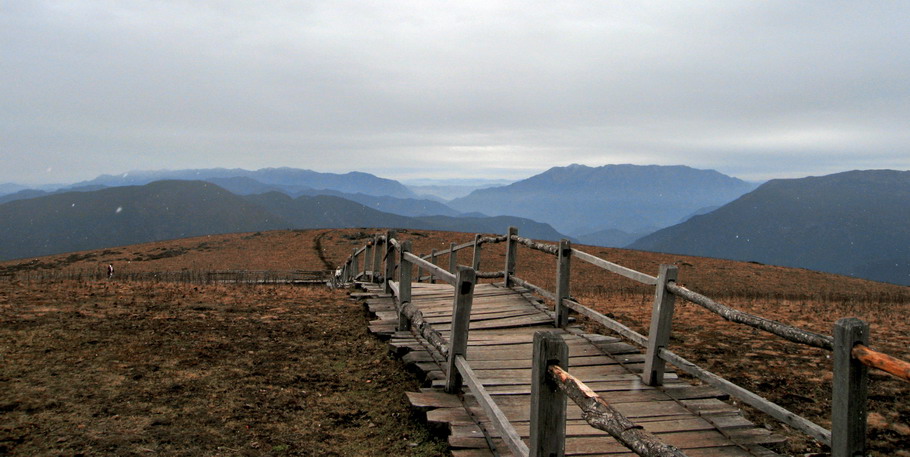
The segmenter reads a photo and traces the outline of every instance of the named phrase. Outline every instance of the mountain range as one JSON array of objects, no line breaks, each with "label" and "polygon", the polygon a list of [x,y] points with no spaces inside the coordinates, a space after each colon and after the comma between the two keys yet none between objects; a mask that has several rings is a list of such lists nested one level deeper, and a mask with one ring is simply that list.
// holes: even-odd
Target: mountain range
[{"label": "mountain range", "polygon": [[846,172],[820,177],[772,180],[732,202],[707,214],[693,217],[685,222],[653,233],[628,246],[633,249],[751,261],[823,271],[906,285],[910,285],[910,171],[867,170]]},{"label": "mountain range", "polygon": [[[519,227],[522,235],[552,241],[574,234],[573,242],[741,260],[806,268],[910,285],[910,172],[886,170],[853,171],[826,176],[770,181],[759,186],[712,171],[680,166],[609,165],[602,167],[573,166],[553,168],[533,177],[502,186],[479,189],[447,203],[421,197],[398,182],[363,173],[329,174],[280,167],[255,171],[216,169],[140,172],[103,176],[55,191],[27,189],[12,185],[0,185],[0,190],[14,192],[0,197],[0,260],[207,234],[292,228],[390,227],[500,234],[511,224]],[[155,181],[161,176],[171,176],[175,180]]]},{"label": "mountain range", "polygon": [[4,260],[210,234],[286,229],[365,227],[388,227],[484,233],[503,233],[510,224],[519,227],[523,235],[540,239],[557,240],[565,237],[548,225],[517,217],[480,218],[475,217],[427,216],[417,218],[386,213],[340,197],[324,195],[292,197],[280,192],[240,196],[209,182],[197,181],[172,180],[154,182],[139,186],[122,186],[82,192],[65,192],[0,204],[0,260]]},{"label": "mountain range", "polygon": [[680,219],[705,207],[723,205],[755,188],[753,184],[710,170],[700,170],[684,166],[659,166],[613,165],[595,167],[572,165],[567,167],[555,167],[541,174],[505,186],[476,190],[469,195],[449,202],[449,206],[459,211],[476,211],[489,215],[509,214],[548,223],[561,232],[580,238],[606,230],[620,231],[629,234],[645,234],[677,223]]}]

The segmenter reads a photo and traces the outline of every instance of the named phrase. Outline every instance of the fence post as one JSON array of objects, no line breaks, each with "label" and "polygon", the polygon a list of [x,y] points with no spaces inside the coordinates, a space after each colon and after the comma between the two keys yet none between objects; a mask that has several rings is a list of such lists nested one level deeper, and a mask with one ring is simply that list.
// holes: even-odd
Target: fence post
[{"label": "fence post", "polygon": [[450,243],[450,247],[449,252],[450,253],[449,260],[449,272],[454,274],[456,272],[457,260],[457,256],[456,252],[454,248],[456,247],[456,243],[452,242],[454,243]]},{"label": "fence post", "polygon": [[516,260],[516,252],[517,244],[511,237],[518,234],[518,230],[515,226],[510,226],[506,234],[507,239],[504,277],[504,284],[506,288],[510,287],[510,277],[514,275]]},{"label": "fence post", "polygon": [[560,328],[565,327],[568,322],[568,308],[564,305],[563,300],[569,298],[570,294],[570,261],[572,253],[570,240],[562,239],[559,245],[557,271],[557,282],[555,306],[555,327]]},{"label": "fence post", "polygon": [[662,385],[665,366],[664,360],[659,357],[659,351],[667,346],[671,332],[675,301],[675,296],[666,290],[667,282],[676,282],[678,275],[678,268],[673,265],[661,265],[655,289],[655,298],[652,313],[652,317],[648,337],[648,344],[643,372],[643,381],[646,385],[653,386]]},{"label": "fence post", "polygon": [[404,254],[411,251],[411,241],[407,240],[400,243],[401,248],[398,253],[399,261],[399,307],[399,314],[398,312],[399,321],[398,330],[408,330],[410,327],[410,322],[406,316],[401,312],[405,304],[411,302],[411,281],[412,265],[410,261],[405,258]]},{"label": "fence post", "polygon": [[[418,283],[422,282],[422,269],[420,265],[421,264],[418,264],[416,270],[416,282],[418,282]],[[425,256],[423,255],[419,255],[419,257],[423,258]]]},{"label": "fence post", "polygon": [[479,242],[482,237],[482,234],[475,234],[473,250],[472,263],[472,267],[475,271],[480,271],[482,244]]},{"label": "fence post", "polygon": [[393,229],[386,232],[386,239],[384,279],[383,283],[384,285],[384,294],[392,294],[391,282],[393,278],[395,270],[395,261],[397,256],[394,255],[395,251],[395,247],[391,241],[397,234]]},{"label": "fence post", "polygon": [[355,281],[358,275],[359,264],[357,252],[357,248],[353,248],[352,250],[351,263],[352,267],[351,268],[351,282]]},{"label": "fence post", "polygon": [[859,361],[853,358],[851,352],[856,344],[868,345],[869,333],[869,324],[857,318],[846,318],[836,321],[834,328],[833,368],[832,417],[831,441],[832,457],[860,457],[865,455],[865,440],[867,416],[867,382],[868,368]]},{"label": "fence post", "polygon": [[467,346],[474,287],[476,280],[476,273],[473,269],[466,267],[458,267],[456,272],[455,295],[453,306],[453,315],[448,349],[447,374],[445,389],[446,393],[456,393],[463,383],[455,363],[456,357],[465,355]]},{"label": "fence post", "polygon": [[564,369],[568,369],[568,347],[561,337],[551,332],[538,331],[534,334],[533,345],[531,388],[530,433],[530,457],[559,457],[564,456],[566,420],[566,397],[549,378],[548,369],[550,365],[558,365]]},{"label": "fence post", "polygon": [[373,251],[372,267],[373,275],[372,282],[376,282],[381,271],[382,266],[381,265],[382,256],[383,248],[382,250],[383,241],[380,236],[376,236],[376,240]]},{"label": "fence post", "polygon": [[[430,257],[430,263],[436,265],[437,259],[437,251],[436,249],[432,249]],[[430,281],[431,285],[436,283],[436,279],[434,274],[432,270],[430,271],[429,272],[430,277]]]},{"label": "fence post", "polygon": [[372,254],[375,243],[375,235],[372,239],[367,242],[364,253],[364,260],[363,271],[365,278],[369,278],[369,282],[372,282],[373,275],[372,268]]}]

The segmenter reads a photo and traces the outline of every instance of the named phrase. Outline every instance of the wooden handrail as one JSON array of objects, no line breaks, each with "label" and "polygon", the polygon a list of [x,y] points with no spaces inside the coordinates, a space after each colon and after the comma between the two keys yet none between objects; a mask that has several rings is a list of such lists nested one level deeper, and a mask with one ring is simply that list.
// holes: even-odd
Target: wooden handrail
[{"label": "wooden handrail", "polygon": [[494,272],[477,272],[476,275],[477,278],[485,278],[489,279],[502,278],[506,275],[503,271],[496,271]]},{"label": "wooden handrail", "polygon": [[404,254],[408,261],[418,265],[420,269],[431,271],[433,275],[442,279],[448,283],[454,285],[456,279],[455,275],[440,267],[430,262],[429,262],[418,256],[408,252]]},{"label": "wooden handrail", "polygon": [[645,457],[687,457],[682,451],[675,447],[662,442],[658,437],[632,422],[586,385],[557,365],[550,365],[547,369],[550,379],[556,383],[557,387],[576,403],[583,411],[582,416],[591,426],[607,432],[622,444],[640,456]]},{"label": "wooden handrail", "polygon": [[573,248],[572,256],[594,265],[625,277],[647,285],[657,285],[657,278],[637,271],[599,258],[595,256]]},{"label": "wooden handrail", "polygon": [[826,445],[831,445],[831,432],[824,428],[756,394],[725,379],[699,367],[693,363],[667,349],[660,349],[659,356],[664,360],[672,364],[681,370],[728,394],[784,423],[789,425],[811,436]]},{"label": "wooden handrail", "polygon": [[668,291],[693,303],[697,304],[729,321],[739,323],[771,333],[793,342],[824,349],[833,350],[833,337],[819,334],[791,326],[772,320],[740,311],[716,302],[705,296],[692,291],[674,283],[669,283],[666,287]]},{"label": "wooden handrail", "polygon": [[862,344],[858,344],[851,349],[852,356],[868,367],[875,368],[890,374],[905,381],[910,382],[910,363],[904,361],[874,350]]},{"label": "wooden handrail", "polygon": [[455,359],[455,364],[465,382],[488,417],[502,436],[503,440],[515,456],[525,457],[529,456],[530,452],[526,444],[524,443],[514,427],[483,386],[479,379],[463,356],[457,356]]},{"label": "wooden handrail", "polygon": [[541,243],[536,242],[528,238],[523,237],[516,235],[512,235],[511,239],[530,248],[536,250],[553,255],[558,255],[558,245],[553,245]]},{"label": "wooden handrail", "polygon": [[550,300],[556,300],[556,295],[544,289],[529,282],[519,278],[515,276],[511,276],[511,281],[518,285],[526,288],[531,290],[540,295]]}]

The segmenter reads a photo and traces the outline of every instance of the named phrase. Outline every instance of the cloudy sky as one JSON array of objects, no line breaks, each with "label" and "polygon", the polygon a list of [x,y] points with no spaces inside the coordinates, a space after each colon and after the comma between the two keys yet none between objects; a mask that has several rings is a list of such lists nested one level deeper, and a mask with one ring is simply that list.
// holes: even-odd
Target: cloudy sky
[{"label": "cloudy sky", "polygon": [[136,169],[287,166],[334,172],[358,170],[393,178],[524,178],[554,166],[578,163],[594,166],[615,163],[680,164],[713,169],[745,179],[796,177],[867,168],[910,169],[910,2],[792,2],[448,1],[382,2],[362,1],[4,0],[0,6],[0,182],[38,183],[69,182]]}]

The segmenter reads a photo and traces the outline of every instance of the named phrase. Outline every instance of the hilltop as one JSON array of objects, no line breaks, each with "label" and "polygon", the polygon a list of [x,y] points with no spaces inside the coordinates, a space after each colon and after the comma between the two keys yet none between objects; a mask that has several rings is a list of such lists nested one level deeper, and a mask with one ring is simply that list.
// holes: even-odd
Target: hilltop
[{"label": "hilltop", "polygon": [[[370,441],[396,435],[395,427],[406,427],[387,411],[403,411],[396,406],[365,409],[377,399],[399,398],[406,382],[390,374],[369,374],[377,385],[365,385],[362,378],[347,376],[349,366],[378,368],[392,362],[368,350],[363,361],[346,348],[363,348],[365,331],[341,332],[328,339],[321,332],[338,328],[339,319],[357,319],[357,325],[366,325],[342,295],[311,294],[293,286],[218,285],[205,279],[190,284],[128,279],[130,272],[203,271],[237,269],[281,271],[331,268],[381,230],[363,229],[256,232],[206,236],[0,263],[0,331],[11,333],[0,342],[35,341],[36,348],[4,347],[4,354],[46,354],[15,372],[0,372],[7,379],[29,379],[29,375],[54,380],[41,400],[12,399],[3,405],[11,419],[0,432],[0,446],[28,446],[31,455],[53,455],[103,444],[111,449],[169,449],[159,435],[203,453],[216,454],[215,446],[247,449],[250,455],[265,455],[277,448],[296,456],[326,445],[375,447]],[[903,359],[910,358],[909,288],[807,270],[698,257],[576,245],[594,255],[653,275],[661,263],[677,264],[683,285],[740,309],[817,332],[829,334],[834,320],[852,314],[872,324],[872,346]],[[827,427],[830,408],[830,359],[821,350],[796,348],[791,344],[726,322],[696,306],[678,303],[671,346],[685,357]],[[571,296],[641,332],[647,328],[653,291],[575,261]],[[874,371],[871,379],[869,435],[874,457],[893,455],[910,444],[910,387]],[[553,288],[553,258],[522,248],[518,255],[517,275],[543,287]],[[473,239],[472,233],[407,230],[399,235],[413,242],[415,251],[424,253]],[[149,356],[148,363],[133,363],[116,349],[118,343],[141,354],[145,343],[170,351]],[[501,270],[505,258],[500,248],[485,246],[481,271]],[[786,453],[797,454],[821,451],[805,438],[791,434]],[[23,428],[38,411],[48,411],[55,431]],[[92,382],[82,390],[95,393],[74,407],[69,386],[82,386],[80,379]],[[110,262],[117,267],[114,282],[89,279]],[[305,354],[266,364],[255,360],[274,360],[268,351],[280,351],[299,343],[290,354]],[[211,408],[192,400],[212,393],[219,392],[213,404],[221,420],[209,417]],[[70,434],[81,422],[99,438],[87,442],[83,434]],[[789,433],[759,413],[749,418],[783,433]],[[348,392],[367,398],[372,401],[351,406],[345,399]],[[125,380],[118,384],[83,373],[107,373]],[[236,424],[253,424],[239,441],[234,437]],[[337,419],[354,407],[363,421]],[[236,377],[219,377],[215,366],[229,366]],[[341,382],[314,374],[327,367]],[[24,331],[49,332],[57,337],[23,336]],[[433,448],[427,437],[416,440],[419,449]],[[171,412],[171,405],[185,404],[182,415]],[[323,324],[307,325],[316,316],[328,318]],[[137,393],[147,400],[127,406]],[[326,404],[312,393],[332,395]],[[208,420],[212,435],[197,426]],[[245,403],[260,405],[254,411],[241,407]],[[114,415],[130,418],[128,422],[115,422]],[[341,363],[335,354],[342,354],[352,361]],[[236,338],[224,338],[224,332],[238,332]],[[116,393],[121,384],[131,396]],[[190,343],[179,335],[196,335]],[[386,449],[401,449],[397,440]],[[56,437],[42,445],[43,435]],[[458,261],[469,263],[468,251]]]}]

